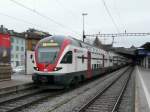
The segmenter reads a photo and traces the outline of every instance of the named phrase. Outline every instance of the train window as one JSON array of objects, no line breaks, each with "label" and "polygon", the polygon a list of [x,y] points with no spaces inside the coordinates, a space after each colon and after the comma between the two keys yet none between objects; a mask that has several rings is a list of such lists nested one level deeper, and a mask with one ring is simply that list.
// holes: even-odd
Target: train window
[{"label": "train window", "polygon": [[48,63],[53,64],[55,61],[58,55],[59,49],[58,47],[47,48],[47,47],[44,48],[40,47],[42,48],[38,48],[38,59],[39,63]]},{"label": "train window", "polygon": [[72,51],[68,51],[64,56],[62,60],[61,59],[61,63],[66,63],[64,64],[71,63],[72,63]]},{"label": "train window", "polygon": [[94,69],[96,69],[96,64],[94,64]]},{"label": "train window", "polygon": [[84,63],[84,55],[82,55],[82,63]]}]

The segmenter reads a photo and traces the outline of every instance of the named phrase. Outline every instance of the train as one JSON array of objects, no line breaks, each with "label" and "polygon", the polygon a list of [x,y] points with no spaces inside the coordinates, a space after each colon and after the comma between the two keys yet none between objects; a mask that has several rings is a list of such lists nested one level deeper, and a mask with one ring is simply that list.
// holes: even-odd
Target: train
[{"label": "train", "polygon": [[48,37],[47,37],[39,41],[35,48],[35,65],[34,69],[35,69],[33,74],[32,77],[33,82],[37,84],[43,84],[63,86],[65,87],[69,85],[75,85],[82,81],[89,79],[89,80],[96,76],[98,76],[107,72],[110,72],[127,65],[128,64],[129,64],[128,58],[127,58],[112,51],[108,51],[81,41],[75,38],[69,36],[65,36],[56,35]]}]

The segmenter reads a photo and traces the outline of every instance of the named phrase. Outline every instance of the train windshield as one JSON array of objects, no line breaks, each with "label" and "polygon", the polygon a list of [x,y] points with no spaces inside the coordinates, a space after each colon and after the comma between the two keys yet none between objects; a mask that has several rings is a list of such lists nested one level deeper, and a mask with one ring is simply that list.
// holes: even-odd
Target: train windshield
[{"label": "train windshield", "polygon": [[39,48],[38,51],[38,59],[39,63],[46,63],[53,64],[55,61],[58,55],[59,51],[60,48],[58,47],[42,47],[44,48]]}]

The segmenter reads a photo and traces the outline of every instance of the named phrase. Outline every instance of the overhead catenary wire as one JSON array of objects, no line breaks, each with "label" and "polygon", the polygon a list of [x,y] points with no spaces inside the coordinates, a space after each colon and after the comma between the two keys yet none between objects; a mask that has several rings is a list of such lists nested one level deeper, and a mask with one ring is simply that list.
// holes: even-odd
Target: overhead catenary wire
[{"label": "overhead catenary wire", "polygon": [[67,7],[67,8],[63,6],[63,5],[59,0],[55,0],[56,3],[61,7],[69,14],[73,16],[76,16],[77,18],[78,15],[70,9]]},{"label": "overhead catenary wire", "polygon": [[[18,18],[13,16],[8,15],[1,12],[0,11],[0,15],[8,18],[12,20],[14,20],[18,22],[18,21],[25,24],[32,25],[32,28],[34,26],[38,27],[39,30],[43,30],[41,28],[47,29],[48,28],[49,29],[48,27],[43,26],[30,22],[23,19]],[[55,29],[51,29],[51,27],[50,30],[57,31]],[[52,34],[52,33],[51,32],[51,34]]]},{"label": "overhead catenary wire", "polygon": [[108,14],[110,18],[116,29],[119,34],[119,29],[116,23],[109,10],[105,1],[106,0],[102,0],[104,6],[106,11]]},{"label": "overhead catenary wire", "polygon": [[115,0],[113,0],[114,4],[114,7],[116,14],[117,15],[120,22],[121,26],[125,31],[126,27],[126,26],[121,17],[120,12],[118,9],[117,5]]},{"label": "overhead catenary wire", "polygon": [[50,21],[56,24],[61,27],[73,32],[77,34],[76,35],[80,36],[80,34],[79,34],[75,31],[65,25],[62,24],[49,17],[46,15],[42,14],[42,13],[37,11],[37,10],[30,8],[25,5],[21,3],[16,1],[17,0],[9,0],[12,2],[30,11],[45,19]]},{"label": "overhead catenary wire", "polygon": [[8,15],[4,13],[0,12],[1,17],[2,16],[6,16],[5,17],[18,21],[19,21],[26,24],[35,26],[41,28],[45,28],[46,30],[46,27],[39,25],[33,23],[25,20],[23,19],[18,18],[13,16]]},{"label": "overhead catenary wire", "polygon": [[55,23],[56,24],[64,27],[62,24],[58,23],[54,20],[48,17],[41,13],[40,13],[34,9],[32,9],[20,3],[15,0],[9,0],[20,6],[34,13],[35,13],[40,16],[50,20],[50,21]]},{"label": "overhead catenary wire", "polygon": [[[54,0],[63,10],[71,16],[73,16],[73,18],[76,22],[82,21],[79,19],[82,19],[78,17],[81,16],[74,11],[70,9],[72,8],[66,7],[65,7],[61,0]],[[78,21],[77,20],[78,18]],[[79,22],[79,24],[80,24],[80,23]]]},{"label": "overhead catenary wire", "polygon": [[[123,23],[123,21],[120,14],[120,10],[118,10],[117,4],[115,0],[113,0],[114,6],[115,11],[118,17],[121,28],[121,32],[125,32],[126,34],[126,26],[124,21]],[[122,41],[118,43],[122,43],[128,40],[125,40],[128,38],[122,38],[124,39],[120,38],[120,41]],[[119,39],[119,38],[118,37],[118,39]]]}]

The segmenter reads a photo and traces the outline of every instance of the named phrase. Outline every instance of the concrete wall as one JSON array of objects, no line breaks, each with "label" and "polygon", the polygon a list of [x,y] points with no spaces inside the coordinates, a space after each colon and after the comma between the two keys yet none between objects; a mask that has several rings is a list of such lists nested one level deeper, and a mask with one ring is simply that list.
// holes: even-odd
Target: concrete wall
[{"label": "concrete wall", "polygon": [[[34,54],[35,56],[34,51],[27,51],[27,55],[26,68],[27,66],[26,74],[33,74],[34,72],[34,67],[36,66],[35,63]],[[31,57],[32,54],[32,59]]]}]

